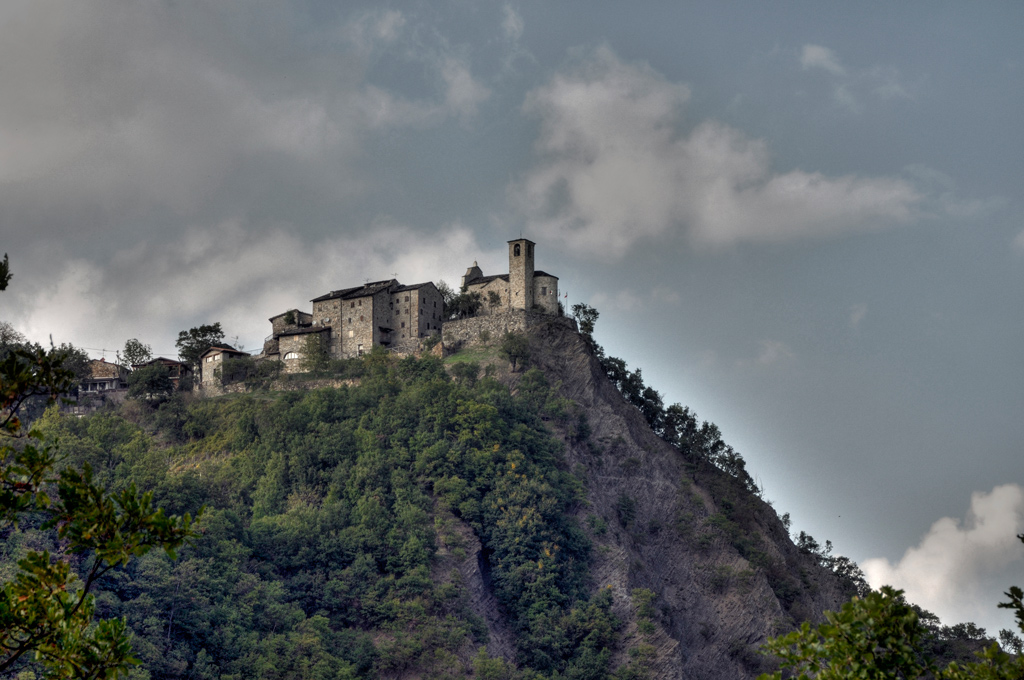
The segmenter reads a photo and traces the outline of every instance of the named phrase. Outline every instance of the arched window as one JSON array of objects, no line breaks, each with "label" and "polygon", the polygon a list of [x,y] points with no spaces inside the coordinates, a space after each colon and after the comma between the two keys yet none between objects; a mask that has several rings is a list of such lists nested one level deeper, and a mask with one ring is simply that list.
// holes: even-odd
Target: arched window
[{"label": "arched window", "polygon": [[516,244],[515,243],[513,252],[515,257],[517,257],[521,255],[521,248],[520,244]]},{"label": "arched window", "polygon": [[285,360],[292,360],[300,358],[296,352],[288,352],[284,357]]}]

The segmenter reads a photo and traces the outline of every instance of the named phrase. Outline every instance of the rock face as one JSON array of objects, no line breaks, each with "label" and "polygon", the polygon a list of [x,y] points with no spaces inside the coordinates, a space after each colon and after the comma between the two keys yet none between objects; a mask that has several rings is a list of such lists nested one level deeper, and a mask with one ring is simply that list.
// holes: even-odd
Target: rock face
[{"label": "rock face", "polygon": [[[576,515],[594,543],[592,571],[594,589],[612,588],[615,614],[624,622],[623,644],[612,664],[618,666],[645,657],[651,678],[685,678],[728,679],[754,677],[771,666],[756,650],[765,640],[806,620],[819,621],[825,609],[837,609],[851,595],[839,580],[812,556],[798,551],[772,507],[739,486],[729,475],[709,465],[689,465],[678,449],[655,436],[637,409],[625,401],[608,380],[580,334],[553,322],[531,328],[531,364],[543,370],[549,381],[583,410],[592,432],[585,440],[563,433],[567,462],[587,483],[589,506],[579,508]],[[637,614],[636,588],[654,592],[653,609],[646,617]],[[513,388],[520,375],[508,376]],[[490,618],[483,606],[480,615]]]}]

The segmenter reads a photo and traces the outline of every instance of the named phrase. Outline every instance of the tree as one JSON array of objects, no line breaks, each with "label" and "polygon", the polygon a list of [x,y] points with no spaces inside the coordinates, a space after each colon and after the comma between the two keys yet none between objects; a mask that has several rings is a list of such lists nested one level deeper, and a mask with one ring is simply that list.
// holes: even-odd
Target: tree
[{"label": "tree", "polygon": [[174,389],[174,384],[170,377],[168,367],[158,363],[135,370],[129,375],[127,380],[129,387],[127,397],[141,399],[156,403],[166,400]]},{"label": "tree", "polygon": [[[88,355],[84,350],[75,347],[69,343],[63,343],[56,347],[51,347],[51,354],[56,357],[60,357],[62,367],[71,372],[76,380],[79,382],[91,376],[91,361]],[[77,384],[72,389],[77,389]]]},{"label": "tree", "polygon": [[329,365],[330,359],[327,343],[320,333],[306,335],[302,357],[300,364],[304,371],[310,373],[316,373],[325,371]]},{"label": "tree", "polygon": [[[975,641],[985,638],[984,630],[971,623],[939,628],[936,617],[906,602],[901,591],[885,586],[862,597],[855,597],[837,613],[825,612],[826,623],[813,627],[806,623],[797,631],[769,640],[764,649],[782,660],[782,667],[793,670],[796,680],[834,680],[853,678],[872,680],[931,677],[941,680],[1018,680],[1024,677],[1024,656],[1012,657],[999,649],[995,642],[977,654],[978,661],[961,664],[954,662],[941,669],[927,644],[929,636],[937,629],[942,639],[963,639]],[[1014,609],[1020,629],[1024,632],[1024,591],[1014,585],[1006,594],[1011,599],[998,607]],[[1019,639],[1009,631],[1002,631],[1001,636],[1012,650]],[[759,680],[779,680],[783,672],[760,676]]]},{"label": "tree", "polygon": [[143,343],[134,337],[126,341],[123,351],[118,357],[119,363],[130,368],[141,365],[149,361],[153,358],[151,346]]},{"label": "tree", "polygon": [[487,302],[489,309],[495,309],[501,307],[501,299],[500,294],[496,291],[492,290],[488,292],[488,302]]},{"label": "tree", "polygon": [[[33,655],[51,678],[114,678],[133,664],[126,619],[94,621],[95,602],[91,590],[101,576],[158,546],[171,555],[193,534],[190,517],[168,517],[152,506],[152,494],[139,494],[134,486],[112,495],[93,482],[91,467],[59,469],[59,453],[35,430],[24,432],[17,413],[28,398],[44,396],[50,404],[74,385],[75,377],[59,352],[17,347],[0,360],[0,511],[0,529],[15,523],[30,514],[45,517],[42,529],[54,529],[66,547],[59,556],[31,550],[18,564],[20,570],[0,587],[0,676],[7,677]],[[84,577],[76,575],[66,553],[83,555]]]},{"label": "tree", "polygon": [[224,343],[224,333],[219,322],[215,323],[192,328],[187,331],[180,331],[176,344],[180,359],[191,366],[194,370],[198,368],[200,358],[210,347]]},{"label": "tree", "polygon": [[508,332],[503,337],[498,351],[510,362],[512,371],[516,371],[517,363],[525,363],[530,356],[530,352],[528,339],[525,335]]},{"label": "tree", "polygon": [[8,322],[4,321],[0,321],[0,350],[15,345],[24,345],[27,341],[24,335],[19,332]]},{"label": "tree", "polygon": [[476,315],[483,303],[482,295],[478,292],[474,291],[460,293],[453,298],[445,306],[445,311],[447,318],[452,320],[472,317]]},{"label": "tree", "polygon": [[580,332],[584,335],[589,337],[593,334],[596,322],[599,316],[598,310],[584,303],[577,303],[571,307],[573,316],[576,320],[579,326]]},{"label": "tree", "polygon": [[5,253],[3,260],[0,264],[0,291],[6,290],[7,287],[12,275],[9,268],[9,261],[7,253]]},{"label": "tree", "polygon": [[[443,311],[447,311],[457,294],[445,281],[439,280],[435,286],[441,295],[444,309]],[[449,318],[446,315],[445,318]]]}]

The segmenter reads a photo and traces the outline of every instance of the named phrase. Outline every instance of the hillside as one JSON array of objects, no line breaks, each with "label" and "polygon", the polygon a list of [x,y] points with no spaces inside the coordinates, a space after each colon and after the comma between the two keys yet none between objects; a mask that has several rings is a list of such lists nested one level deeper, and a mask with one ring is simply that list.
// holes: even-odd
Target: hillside
[{"label": "hillside", "polygon": [[[769,636],[837,606],[850,595],[850,585],[820,565],[821,557],[797,550],[775,512],[736,477],[659,439],[607,379],[586,341],[562,325],[537,326],[530,336],[533,370],[511,374],[503,364],[480,380],[463,370],[454,382],[437,358],[399,360],[377,353],[351,366],[352,386],[276,393],[262,392],[203,400],[175,397],[159,405],[137,401],[78,420],[49,411],[39,426],[59,440],[70,464],[90,463],[111,490],[137,483],[172,513],[194,512],[205,504],[201,537],[174,562],[152,553],[101,583],[98,611],[101,616],[126,616],[135,635],[136,678],[418,678],[422,677],[721,678],[752,677],[767,666],[755,649]],[[52,537],[29,522],[4,531],[0,568],[6,576],[27,549],[61,550]]]}]

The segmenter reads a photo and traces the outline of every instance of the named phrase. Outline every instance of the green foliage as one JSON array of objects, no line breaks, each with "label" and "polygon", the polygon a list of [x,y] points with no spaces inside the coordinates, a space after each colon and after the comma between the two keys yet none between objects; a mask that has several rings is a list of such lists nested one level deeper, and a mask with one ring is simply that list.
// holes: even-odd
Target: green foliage
[{"label": "green foliage", "polygon": [[450,320],[469,318],[477,315],[483,303],[482,295],[478,292],[474,291],[467,291],[454,296],[450,299],[445,301],[445,310],[446,318]]},{"label": "green foliage", "polygon": [[308,334],[305,339],[301,362],[300,363],[302,370],[308,373],[320,373],[325,372],[329,365],[330,359],[329,348],[325,339],[321,333]]},{"label": "green foliage", "polygon": [[126,341],[123,351],[119,354],[119,363],[126,365],[130,368],[148,362],[153,358],[151,346],[143,343],[137,339],[132,338]]},{"label": "green foliage", "polygon": [[[50,414],[40,422],[49,435],[60,437],[73,465],[91,464],[96,479],[119,491],[133,484],[154,489],[153,501],[178,514],[208,506],[198,525],[202,535],[174,561],[153,552],[97,582],[96,611],[107,617],[125,617],[141,667],[154,680],[184,677],[238,678],[371,677],[409,672],[462,678],[474,667],[489,677],[541,677],[606,678],[618,624],[612,614],[610,592],[588,597],[589,540],[570,517],[584,493],[541,420],[567,410],[540,372],[524,374],[517,396],[488,376],[452,381],[437,358],[397,360],[384,351],[357,360],[363,375],[359,386],[191,401],[172,398],[155,410],[127,401],[122,410],[76,419]],[[431,576],[438,563],[436,517],[442,515],[476,533],[483,552],[449,559],[479,560],[516,635],[519,669],[484,656],[464,666],[459,651],[486,640],[486,626],[470,611],[468,590],[458,577],[444,584]],[[0,574],[37,527],[25,527],[12,533],[9,553],[0,548]]]},{"label": "green foliage", "polygon": [[5,253],[3,260],[0,264],[0,291],[6,290],[12,275],[10,271],[8,254]]},{"label": "green foliage", "polygon": [[[765,646],[766,650],[781,659],[783,668],[792,668],[800,679],[815,678],[819,680],[862,678],[869,680],[889,678],[918,678],[930,668],[920,658],[919,650],[924,631],[913,608],[903,600],[901,591],[884,587],[860,599],[855,599],[844,605],[840,612],[826,612],[827,622],[815,628],[805,622],[799,630],[769,641]],[[760,679],[781,678],[781,671],[771,675],[762,675]]]},{"label": "green foliage", "polygon": [[128,398],[142,399],[155,405],[167,399],[173,391],[174,385],[170,377],[168,367],[157,363],[146,367],[138,369],[129,374],[127,382],[129,386]]},{"label": "green foliage", "polygon": [[111,495],[94,480],[91,465],[57,468],[60,457],[38,429],[23,433],[16,413],[27,395],[46,396],[50,402],[70,388],[77,376],[67,366],[66,353],[14,350],[0,364],[0,412],[5,413],[3,438],[0,442],[0,524],[8,535],[18,530],[18,522],[25,521],[55,533],[61,553],[30,550],[21,555],[16,568],[3,570],[14,578],[5,579],[0,590],[0,676],[24,669],[31,658],[49,678],[113,678],[133,665],[129,633],[125,619],[105,619],[94,624],[96,601],[92,590],[108,571],[138,558],[157,546],[171,555],[191,535],[190,518],[168,517],[153,507],[151,494],[139,494],[132,484]]},{"label": "green foliage", "polygon": [[580,332],[591,339],[594,331],[596,322],[599,316],[599,312],[594,308],[584,303],[577,303],[572,306],[571,311],[578,324]]},{"label": "green foliage", "polygon": [[210,347],[223,343],[224,339],[224,333],[219,322],[191,328],[187,331],[180,331],[176,344],[181,361],[194,368],[198,366],[200,358]]},{"label": "green foliage", "polygon": [[[886,586],[861,598],[855,597],[838,612],[826,612],[826,623],[814,627],[805,622],[799,630],[768,641],[763,649],[781,660],[783,669],[790,669],[798,680],[822,680],[856,678],[872,680],[933,677],[942,680],[1009,680],[1024,677],[1024,658],[1008,656],[994,643],[977,654],[979,661],[963,663],[954,662],[941,669],[933,647],[936,625],[921,622],[935,617],[908,604],[900,591]],[[960,624],[954,627],[941,629],[940,635],[959,637],[980,641],[984,639],[984,631],[971,624]],[[782,670],[773,674],[760,676],[759,680],[782,679]]]},{"label": "green foliage", "polygon": [[473,387],[478,379],[480,372],[480,367],[479,363],[466,361],[468,362],[461,362],[453,363],[451,369],[451,373],[454,379],[459,383],[468,387]]},{"label": "green foliage", "polygon": [[500,354],[510,362],[512,371],[516,370],[517,364],[525,364],[530,355],[529,340],[525,335],[509,332],[503,336],[499,348]]}]

